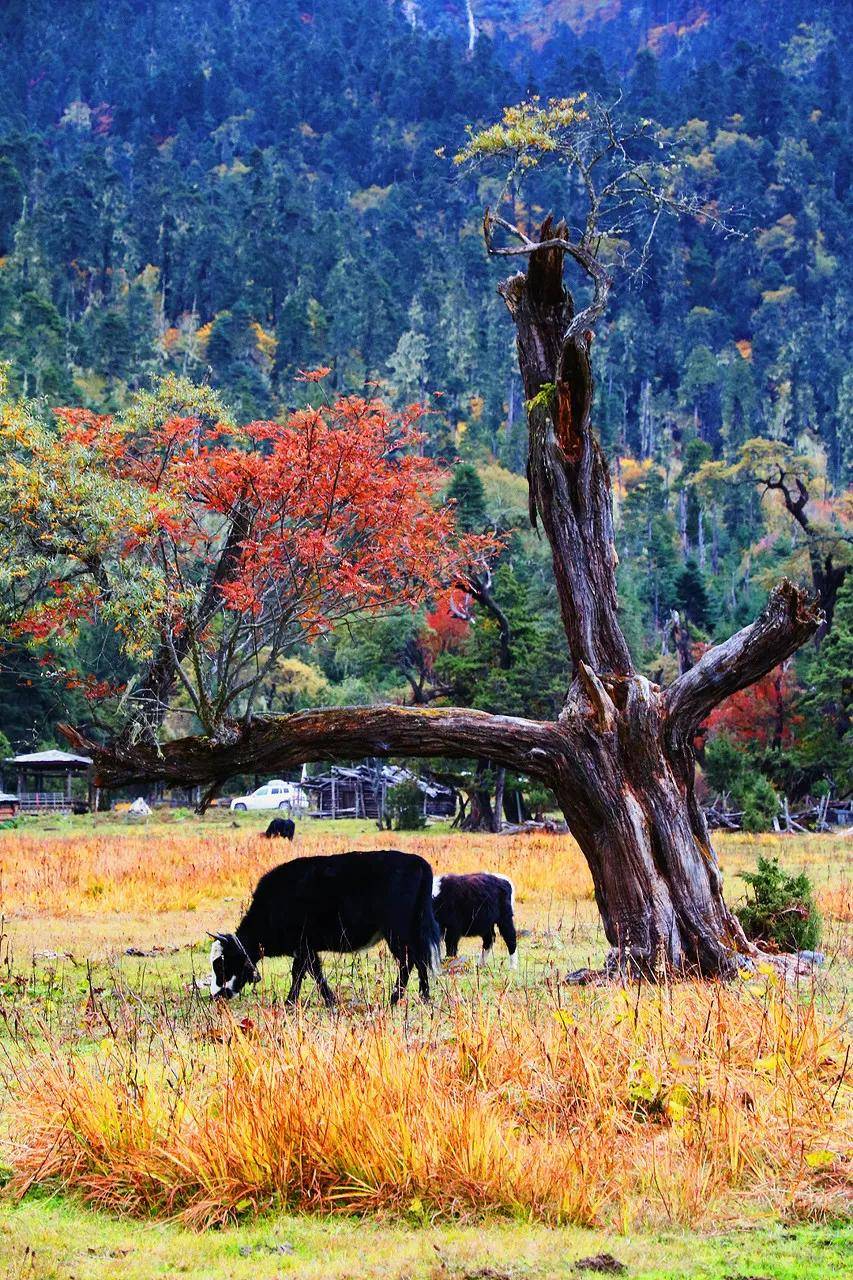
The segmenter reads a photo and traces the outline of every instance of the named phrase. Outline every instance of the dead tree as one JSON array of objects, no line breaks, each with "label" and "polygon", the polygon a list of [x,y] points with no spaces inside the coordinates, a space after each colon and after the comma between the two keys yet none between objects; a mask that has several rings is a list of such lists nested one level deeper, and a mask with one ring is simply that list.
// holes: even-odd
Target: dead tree
[{"label": "dead tree", "polygon": [[788,473],[782,464],[777,464],[775,471],[757,478],[767,491],[780,492],[786,509],[802,531],[805,538],[814,589],[824,615],[824,619],[815,635],[818,643],[832,626],[837,596],[843,585],[849,568],[848,564],[835,558],[837,547],[844,543],[849,544],[850,538],[843,535],[823,535],[815,527],[807,511],[810,495],[802,475]]},{"label": "dead tree", "polygon": [[70,736],[96,755],[100,785],[117,785],[143,777],[185,784],[222,782],[235,773],[278,770],[316,759],[399,755],[485,758],[536,778],[552,789],[588,861],[607,938],[613,947],[610,968],[652,973],[663,960],[672,971],[691,969],[706,975],[726,975],[736,966],[735,952],[750,948],[722,896],[721,877],[705,820],[694,793],[694,737],[701,722],[725,697],[755,682],[802,645],[815,631],[822,617],[813,602],[787,580],[775,589],[759,619],[710,651],[664,690],[637,673],[618,623],[609,472],[591,424],[590,316],[575,311],[564,282],[565,230],[546,221],[526,271],[506,279],[500,289],[517,328],[520,365],[529,407],[529,474],[531,513],[550,543],[562,617],[574,674],[562,712],[556,722],[538,722],[459,708],[427,707],[333,708],[276,717],[255,717],[249,725],[235,724],[223,740],[185,738],[153,750],[144,744],[103,749]]},{"label": "dead tree", "polygon": [[[387,756],[481,758],[537,779],[553,791],[591,869],[596,898],[611,949],[607,970],[654,976],[662,969],[725,977],[737,967],[737,953],[752,950],[723,897],[720,870],[694,790],[694,738],[703,720],[725,697],[755,682],[800,647],[816,631],[822,617],[815,603],[787,580],[775,589],[757,620],[709,651],[665,689],[653,684],[636,670],[618,622],[614,534],[608,466],[590,423],[594,388],[589,354],[594,324],[603,312],[612,281],[593,249],[595,225],[575,243],[564,225],[545,220],[535,239],[487,213],[486,242],[493,254],[523,254],[527,269],[509,277],[499,288],[516,328],[519,363],[528,405],[530,514],[549,542],[572,675],[565,703],[557,721],[542,722],[455,707],[330,708],[236,723],[216,738],[185,738],[154,749],[144,743],[101,749],[69,731],[71,740],[95,756],[101,785],[118,785],[142,777],[216,786],[235,773],[282,770],[308,761]],[[592,301],[578,313],[563,278],[566,258],[579,266],[591,285]],[[492,238],[500,226],[521,243],[500,249]]]}]

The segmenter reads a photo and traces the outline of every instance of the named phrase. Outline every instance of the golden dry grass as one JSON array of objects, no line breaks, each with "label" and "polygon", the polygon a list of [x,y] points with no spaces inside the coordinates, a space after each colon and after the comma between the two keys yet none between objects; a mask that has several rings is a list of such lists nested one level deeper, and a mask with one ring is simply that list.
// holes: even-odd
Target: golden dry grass
[{"label": "golden dry grass", "polygon": [[506,837],[393,833],[370,830],[344,835],[305,825],[293,846],[282,840],[267,841],[256,832],[192,824],[188,829],[154,825],[143,829],[48,833],[23,830],[0,835],[0,910],[8,914],[48,915],[68,912],[102,915],[110,912],[192,910],[231,896],[247,897],[260,875],[278,863],[292,857],[328,853],[343,849],[400,848],[424,855],[438,872],[491,869],[513,877],[519,899],[566,901],[578,897],[591,897],[592,885],[583,857],[572,838],[541,835]]},{"label": "golden dry grass", "polygon": [[[296,845],[265,841],[249,830],[196,824],[0,835],[0,908],[23,945],[68,935],[85,955],[99,937],[119,951],[128,940],[200,942],[208,922],[232,927],[259,874],[283,858],[344,848],[401,847],[426,855],[437,871],[490,868],[513,877],[522,930],[522,974],[511,980],[500,965],[482,982],[463,970],[440,979],[433,1007],[386,1012],[375,998],[387,981],[376,952],[357,961],[343,979],[361,1000],[332,1015],[310,1008],[294,1015],[278,1006],[274,964],[252,1001],[224,1012],[185,987],[191,971],[185,954],[162,960],[156,997],[123,972],[100,976],[108,995],[86,995],[78,976],[51,988],[49,1025],[17,1018],[3,1073],[9,1086],[0,1156],[11,1164],[18,1191],[37,1181],[74,1189],[92,1202],[124,1213],[170,1215],[199,1228],[276,1206],[325,1212],[381,1212],[413,1221],[497,1213],[625,1230],[668,1223],[715,1226],[763,1209],[808,1217],[838,1215],[847,1204],[849,1069],[842,994],[835,979],[785,990],[770,971],[731,983],[577,990],[560,985],[572,945],[591,947],[597,926],[589,876],[575,842],[563,836],[500,837],[301,829]],[[768,852],[815,877],[837,968],[850,942],[849,847],[838,837],[732,837],[717,840],[732,897],[737,873]],[[6,1013],[27,1003],[20,976],[9,987]]]},{"label": "golden dry grass", "polygon": [[[230,897],[247,898],[261,873],[286,858],[351,849],[397,847],[423,855],[438,872],[490,869],[513,877],[519,902],[559,905],[592,898],[592,883],[581,852],[572,837],[541,834],[509,836],[380,832],[361,824],[339,824],[340,830],[301,824],[295,844],[262,839],[259,830],[192,822],[182,826],[154,823],[145,827],[122,827],[114,823],[63,831],[24,828],[0,833],[0,910],[7,915],[81,915],[136,911],[154,912],[195,910]],[[828,906],[849,921],[853,862],[853,843],[847,834],[779,836],[716,833],[715,842],[732,896],[740,894],[736,873],[753,867],[759,854],[781,857],[786,867],[809,872]]]},{"label": "golden dry grass", "polygon": [[843,1208],[849,1136],[845,1129],[849,1090],[843,1078],[847,1052],[839,1025],[818,1016],[813,1002],[792,999],[770,972],[733,987],[687,983],[671,988],[574,990],[557,999],[446,999],[429,1015],[300,1016],[271,1009],[240,1023],[227,1011],[213,1031],[140,1045],[137,1038],[110,1038],[85,1055],[50,1047],[18,1067],[11,1116],[11,1159],[18,1191],[45,1180],[77,1191],[96,1205],[133,1214],[167,1214],[199,1228],[275,1207],[327,1212],[391,1212],[421,1220],[499,1212],[541,1221],[630,1228],[671,1223],[696,1226],[741,1218],[751,1203],[806,1216],[835,1215]]}]

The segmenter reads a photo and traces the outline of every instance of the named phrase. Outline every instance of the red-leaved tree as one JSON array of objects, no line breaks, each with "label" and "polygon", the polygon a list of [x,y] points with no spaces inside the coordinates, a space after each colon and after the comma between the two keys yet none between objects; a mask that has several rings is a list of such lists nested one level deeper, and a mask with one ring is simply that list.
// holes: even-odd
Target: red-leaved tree
[{"label": "red-leaved tree", "polygon": [[[484,554],[486,539],[457,536],[451,507],[435,502],[444,473],[421,453],[420,407],[394,412],[378,399],[350,396],[293,412],[283,421],[258,421],[236,427],[210,391],[171,378],[118,418],[79,409],[59,409],[56,424],[44,423],[25,406],[7,405],[1,429],[11,476],[0,510],[0,524],[19,572],[6,585],[7,633],[57,654],[86,627],[112,633],[138,673],[125,691],[129,734],[154,733],[178,689],[208,735],[222,737],[229,715],[250,715],[253,693],[285,648],[329,629],[346,616],[418,603],[465,574],[468,563]],[[314,383],[328,370],[303,375]]]},{"label": "red-leaved tree", "polygon": [[740,743],[752,743],[760,747],[786,749],[792,745],[796,728],[803,718],[795,712],[797,684],[791,661],[787,660],[747,688],[736,691],[724,702],[713,709],[703,727],[703,733],[709,737],[723,732]]}]

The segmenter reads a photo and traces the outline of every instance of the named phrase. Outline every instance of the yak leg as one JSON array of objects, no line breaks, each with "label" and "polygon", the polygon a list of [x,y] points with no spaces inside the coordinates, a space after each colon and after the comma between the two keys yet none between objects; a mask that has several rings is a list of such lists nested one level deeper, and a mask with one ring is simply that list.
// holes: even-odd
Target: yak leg
[{"label": "yak leg", "polygon": [[413,967],[407,949],[403,948],[398,951],[394,950],[394,954],[399,966],[399,974],[391,998],[391,1006],[396,1005],[404,995],[409,979]]},{"label": "yak leg", "polygon": [[291,986],[286,999],[286,1004],[294,1004],[299,999],[302,983],[309,966],[308,953],[304,950],[298,950],[294,956]]},{"label": "yak leg", "polygon": [[493,925],[487,930],[482,933],[482,947],[480,956],[478,961],[479,965],[484,966],[489,962],[494,946],[495,938]]},{"label": "yak leg", "polygon": [[329,986],[325,978],[319,954],[313,950],[308,950],[306,954],[307,970],[316,983],[322,998],[327,1007],[333,1007],[336,1003],[336,996]]},{"label": "yak leg", "polygon": [[518,967],[517,944],[517,936],[512,915],[507,911],[501,918],[498,924],[498,929],[507,947],[510,959],[510,965],[514,970]]}]

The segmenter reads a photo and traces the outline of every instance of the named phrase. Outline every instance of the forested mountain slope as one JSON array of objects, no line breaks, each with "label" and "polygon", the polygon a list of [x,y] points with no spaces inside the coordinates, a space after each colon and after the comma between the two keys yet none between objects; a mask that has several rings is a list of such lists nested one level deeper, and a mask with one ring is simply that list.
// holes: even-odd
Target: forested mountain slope
[{"label": "forested mountain slope", "polygon": [[[688,615],[694,645],[753,615],[769,580],[785,568],[809,577],[808,539],[843,525],[842,497],[851,456],[850,283],[851,143],[846,5],[794,3],[585,0],[406,0],[402,4],[357,0],[75,0],[11,0],[0,11],[0,344],[15,391],[111,411],[158,373],[174,370],[218,386],[244,419],[274,414],[293,401],[296,370],[329,363],[335,389],[355,389],[374,379],[395,404],[440,393],[429,447],[442,457],[468,459],[486,480],[486,518],[523,525],[523,497],[505,473],[524,474],[524,409],[509,323],[494,292],[499,272],[485,255],[478,226],[495,185],[459,176],[450,159],[472,124],[529,93],[562,97],[585,90],[620,102],[622,114],[657,119],[683,148],[690,181],[726,209],[743,236],[726,238],[697,223],[664,224],[645,278],[617,295],[595,352],[598,387],[596,422],[614,463],[625,626],[653,675],[675,661],[666,632],[673,607]],[[524,557],[540,565],[541,553],[525,532],[501,568],[509,597],[547,665],[554,612],[546,577],[520,571]],[[742,447],[757,436],[807,462],[810,530],[786,511],[779,490],[763,501],[754,481],[767,462]],[[323,680],[363,697],[389,694],[400,685],[400,670],[352,653],[352,637],[329,644]],[[555,179],[515,213],[533,222],[550,207],[571,213],[572,196]],[[23,711],[10,727],[17,739],[43,732],[55,708],[36,721]],[[506,689],[477,690],[469,668],[454,676],[474,700],[506,699]]]}]

